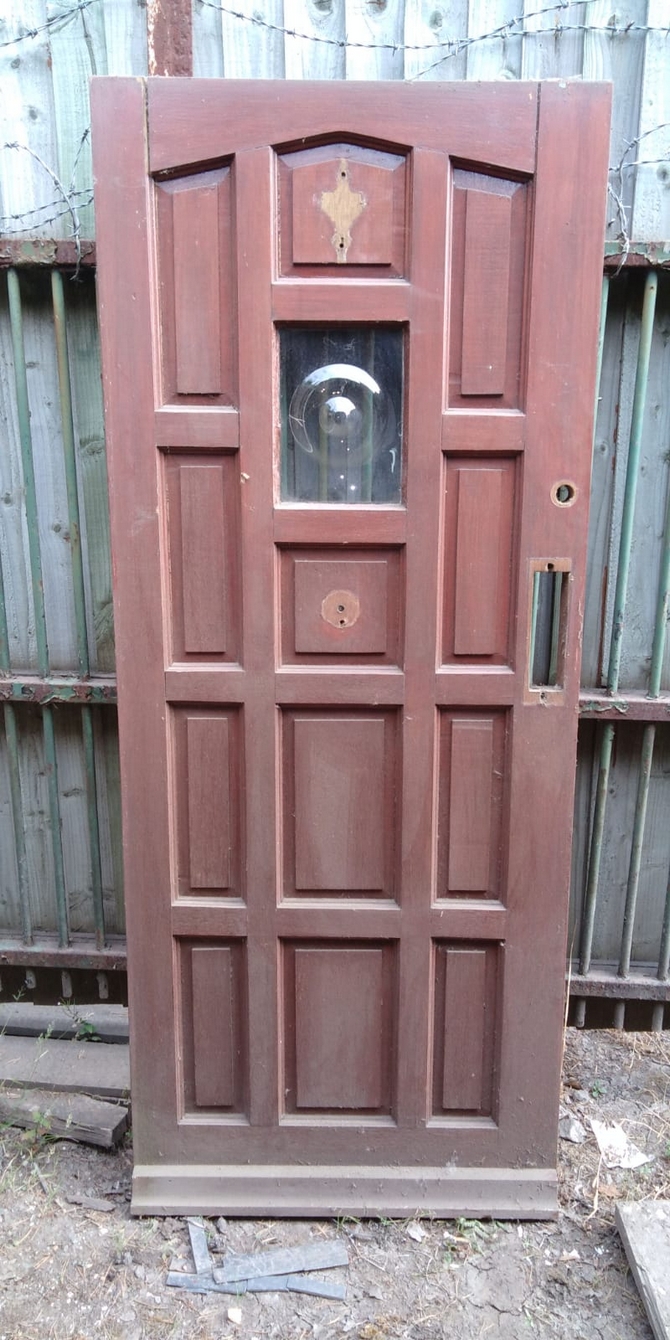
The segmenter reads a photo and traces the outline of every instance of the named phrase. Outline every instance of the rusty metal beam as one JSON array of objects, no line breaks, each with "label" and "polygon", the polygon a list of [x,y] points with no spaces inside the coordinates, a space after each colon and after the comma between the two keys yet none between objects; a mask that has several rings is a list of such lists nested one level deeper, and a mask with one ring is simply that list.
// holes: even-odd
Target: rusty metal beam
[{"label": "rusty metal beam", "polygon": [[643,692],[628,692],[611,695],[599,690],[584,689],[579,694],[579,714],[582,719],[615,720],[627,719],[632,721],[651,722],[670,721],[670,693],[664,693],[652,699]]},{"label": "rusty metal beam", "polygon": [[[75,268],[78,264],[93,268],[96,263],[96,245],[93,239],[82,240],[80,258],[73,239],[0,237],[0,268],[32,266]],[[150,7],[155,13],[153,36],[153,47],[156,72],[171,59],[174,68],[163,72],[175,75],[191,74],[190,33],[189,25],[190,11],[184,14],[181,0],[155,0]],[[625,254],[618,243],[606,243],[603,264],[606,273],[616,272],[622,268],[670,267],[670,250],[666,242],[634,243]],[[176,35],[180,35],[183,49],[176,49]]]},{"label": "rusty metal beam", "polygon": [[615,242],[606,243],[604,263],[606,271],[617,271],[621,268],[642,267],[659,267],[670,266],[670,249],[667,242],[662,241],[646,243],[632,241],[628,249],[624,250],[619,243]]},{"label": "rusty metal beam", "polygon": [[81,254],[78,258],[75,242],[71,239],[29,238],[0,237],[0,268],[49,267],[75,268],[78,264],[90,267],[95,265],[95,242],[85,240],[81,242]]},{"label": "rusty metal beam", "polygon": [[94,937],[74,934],[68,946],[59,946],[57,937],[52,935],[35,935],[33,945],[27,946],[17,939],[8,937],[0,939],[0,976],[4,967],[17,966],[40,966],[64,970],[75,968],[97,971],[109,971],[126,970],[126,939],[120,936],[111,937],[103,950],[97,950]]},{"label": "rusty metal beam", "polygon": [[569,995],[574,998],[596,997],[615,1000],[637,1000],[670,1001],[670,981],[660,981],[651,965],[648,971],[635,970],[625,978],[618,976],[618,964],[605,965],[601,964],[582,977],[577,970],[568,973]]},{"label": "rusty metal beam", "polygon": [[193,72],[192,31],[192,0],[148,0],[147,9],[149,75],[191,76]]},{"label": "rusty metal beam", "polygon": [[116,680],[112,677],[101,676],[90,679],[82,679],[64,676],[51,676],[47,678],[35,676],[0,677],[0,702],[29,703],[40,705],[55,703],[81,705],[85,704],[98,705],[116,704],[117,698]]}]

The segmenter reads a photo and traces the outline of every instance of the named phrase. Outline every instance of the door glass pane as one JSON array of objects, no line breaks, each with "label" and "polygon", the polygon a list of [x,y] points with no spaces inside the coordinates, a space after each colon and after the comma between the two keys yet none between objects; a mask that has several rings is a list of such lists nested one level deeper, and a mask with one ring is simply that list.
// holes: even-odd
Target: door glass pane
[{"label": "door glass pane", "polygon": [[398,327],[358,326],[322,328],[290,328],[280,332],[281,418],[281,494],[282,500],[319,503],[400,503],[402,494],[403,331]]}]

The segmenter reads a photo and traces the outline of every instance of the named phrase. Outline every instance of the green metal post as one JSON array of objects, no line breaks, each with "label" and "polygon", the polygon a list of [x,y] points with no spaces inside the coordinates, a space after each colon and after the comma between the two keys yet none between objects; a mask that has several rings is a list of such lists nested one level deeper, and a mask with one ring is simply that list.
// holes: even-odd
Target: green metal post
[{"label": "green metal post", "polygon": [[[603,841],[605,817],[614,734],[614,724],[607,722],[599,727],[599,769],[589,855],[587,881],[582,912],[580,946],[580,973],[584,975],[589,971],[591,965],[596,906]],[[604,276],[602,289],[597,361],[596,394],[594,418],[594,442],[596,429],[610,284],[609,276]]]},{"label": "green metal post", "polygon": [[[53,311],[60,393],[61,417],[72,567],[74,604],[79,669],[82,677],[90,674],[90,663],[86,617],[86,603],[76,462],[76,454],[63,280],[60,271],[53,270],[51,276]],[[101,859],[93,726],[89,706],[81,706],[87,798],[87,809],[94,918],[97,948],[104,948],[105,938]]]},{"label": "green metal post", "polygon": [[580,974],[587,975],[591,964],[597,894],[602,853],[605,817],[614,735],[614,724],[610,722],[602,723],[600,737],[599,768],[589,856],[587,883],[582,914],[582,925],[580,947]]},{"label": "green metal post", "polygon": [[[656,730],[655,723],[647,723],[644,728],[629,872],[625,907],[619,968],[619,976],[626,977],[630,968],[634,923],[639,885],[639,877],[645,824]],[[649,699],[659,697],[666,637],[670,575],[670,492],[669,488],[660,567],[648,692]]]},{"label": "green metal post", "polygon": [[95,760],[95,750],[92,709],[87,705],[81,707],[87,794],[87,807],[91,864],[94,922],[97,948],[102,949],[105,943],[105,924],[102,882],[102,874]]},{"label": "green metal post", "polygon": [[669,482],[659,577],[659,585],[656,609],[648,694],[649,698],[657,698],[660,693],[662,672],[665,648],[670,597],[670,484]]},{"label": "green metal post", "polygon": [[656,728],[654,723],[647,723],[644,729],[642,742],[640,766],[634,818],[630,861],[627,885],[618,975],[625,978],[629,973],[637,898],[638,894],[643,842]]},{"label": "green metal post", "polygon": [[59,944],[66,947],[69,942],[69,935],[67,909],[67,898],[65,886],[58,777],[53,710],[51,706],[45,705],[42,709],[42,721],[49,804],[56,902],[56,913]]},{"label": "green metal post", "polygon": [[19,758],[19,749],[15,710],[12,704],[4,703],[4,718],[14,838],[21,914],[22,933],[25,945],[33,944],[32,922],[30,910],[23,810]]},{"label": "green metal post", "polygon": [[21,297],[17,271],[10,269],[7,276],[10,319],[12,338],[21,457],[23,477],[36,639],[38,671],[40,675],[46,676],[48,672],[48,651],[38,523],[38,518],[26,370]]},{"label": "green metal post", "polygon": [[638,481],[644,416],[658,284],[658,275],[650,270],[646,275],[632,414],[630,439],[626,474],[614,604],[612,633],[607,681],[608,691],[613,694],[618,691],[623,628],[631,555],[635,506]]},{"label": "green metal post", "polygon": [[[17,272],[11,268],[8,272],[8,290],[10,321],[12,336],[19,431],[35,624],[38,673],[45,678],[49,671],[49,660],[38,522],[38,518],[23,330],[23,318],[20,286]],[[48,785],[58,933],[61,945],[68,945],[67,906],[64,873],[55,735],[52,708],[45,705],[42,709],[43,737]],[[28,904],[24,898],[24,915],[28,915]],[[18,779],[18,752],[16,764]],[[20,804],[20,780],[18,798]]]},{"label": "green metal post", "polygon": [[81,676],[87,676],[90,672],[87,629],[84,572],[82,558],[80,516],[77,484],[76,457],[69,362],[67,340],[65,306],[62,274],[57,269],[51,272],[52,299],[59,383],[62,432],[73,583],[73,594],[79,669]]},{"label": "green metal post", "polygon": [[9,673],[10,665],[9,644],[8,627],[7,623],[2,558],[0,553],[0,674],[6,677]]}]

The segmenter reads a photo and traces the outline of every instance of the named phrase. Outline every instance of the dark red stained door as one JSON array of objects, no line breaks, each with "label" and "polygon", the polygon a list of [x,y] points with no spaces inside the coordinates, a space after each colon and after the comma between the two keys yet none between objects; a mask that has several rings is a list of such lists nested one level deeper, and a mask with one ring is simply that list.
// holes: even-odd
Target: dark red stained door
[{"label": "dark red stained door", "polygon": [[368,85],[94,80],[99,276],[114,542],[132,1035],[135,1172],[133,1210],[140,1212],[550,1214],[556,1210],[555,1150],[579,653],[609,112],[609,91],[589,84]]}]

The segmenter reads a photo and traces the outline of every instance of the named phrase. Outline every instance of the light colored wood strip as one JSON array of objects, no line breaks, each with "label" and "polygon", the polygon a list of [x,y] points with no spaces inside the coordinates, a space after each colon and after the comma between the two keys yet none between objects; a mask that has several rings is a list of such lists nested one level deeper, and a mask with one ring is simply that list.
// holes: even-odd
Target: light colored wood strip
[{"label": "light colored wood strip", "polygon": [[216,451],[237,450],[239,446],[239,414],[235,409],[201,408],[190,406],[171,407],[167,406],[157,409],[155,416],[156,444],[159,448],[181,450],[207,450]]}]

